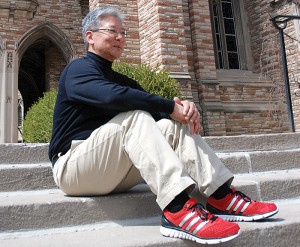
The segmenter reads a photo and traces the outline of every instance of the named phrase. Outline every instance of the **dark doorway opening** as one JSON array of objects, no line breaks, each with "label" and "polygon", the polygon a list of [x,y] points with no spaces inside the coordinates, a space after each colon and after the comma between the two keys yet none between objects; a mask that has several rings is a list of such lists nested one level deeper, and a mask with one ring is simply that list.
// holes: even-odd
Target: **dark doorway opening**
[{"label": "dark doorway opening", "polygon": [[44,39],[40,39],[33,44],[27,49],[22,58],[20,63],[18,79],[19,85],[18,83],[19,90],[21,94],[23,99],[24,109],[24,116],[25,116],[29,108],[42,96],[45,91],[45,52],[46,42]]}]

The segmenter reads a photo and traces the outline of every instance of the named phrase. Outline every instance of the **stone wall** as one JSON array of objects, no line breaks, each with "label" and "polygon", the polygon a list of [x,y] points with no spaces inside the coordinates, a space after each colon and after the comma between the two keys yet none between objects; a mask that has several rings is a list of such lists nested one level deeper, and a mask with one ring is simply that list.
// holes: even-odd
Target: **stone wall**
[{"label": "stone wall", "polygon": [[[254,62],[254,72],[268,77],[273,84],[270,90],[270,96],[272,100],[278,102],[271,108],[272,114],[276,114],[278,111],[278,120],[282,125],[288,119],[287,112],[288,105],[287,107],[282,58],[279,30],[275,28],[269,18],[279,15],[299,15],[299,1],[290,0],[280,1],[258,1],[246,1],[246,4],[245,4],[249,19],[249,27],[251,39],[251,46]],[[291,96],[293,105],[293,111],[296,130],[299,130],[300,126],[299,105],[299,96],[295,96],[295,91],[299,86],[297,82],[300,81],[299,66],[299,40],[300,42],[299,30],[300,26],[298,21],[290,20],[287,24],[286,28],[283,29],[285,42],[288,68],[290,85]],[[284,125],[291,125],[288,122]],[[289,130],[289,127],[284,128]]]},{"label": "stone wall", "polygon": [[[16,78],[19,72],[19,65],[24,53],[38,42],[45,48],[45,90],[56,87],[60,73],[69,61],[85,53],[81,32],[81,21],[88,11],[107,4],[118,7],[126,16],[125,24],[128,31],[127,44],[123,56],[120,60],[135,63],[149,63],[153,66],[157,65],[170,71],[170,75],[178,80],[186,98],[195,101],[202,114],[202,121],[204,128],[203,135],[229,135],[282,132],[289,131],[289,125],[285,98],[280,48],[278,30],[271,24],[270,17],[279,14],[299,14],[299,6],[297,1],[287,0],[283,1],[257,0],[240,0],[242,16],[241,22],[244,29],[244,44],[248,62],[246,70],[217,70],[216,66],[209,0],[113,0],[107,1],[89,0],[25,0],[15,1],[5,0],[0,2],[0,60],[13,65],[12,72],[15,76],[7,77],[3,76],[6,72],[5,67],[1,67],[1,89],[6,85],[14,85],[10,91],[3,94],[0,105],[0,109],[6,109],[1,118],[8,116],[12,111],[15,115],[15,105],[9,108],[3,103],[3,99],[11,99],[14,105],[17,99],[10,94],[15,95],[18,82]],[[292,21],[288,25],[285,31],[288,35],[296,39],[286,38],[292,97],[294,105],[295,121],[298,131],[300,127],[300,117],[298,113],[300,109],[300,100],[293,92],[299,88],[299,44],[296,40],[300,36],[300,23]],[[12,55],[10,63],[6,61],[8,53]]]}]

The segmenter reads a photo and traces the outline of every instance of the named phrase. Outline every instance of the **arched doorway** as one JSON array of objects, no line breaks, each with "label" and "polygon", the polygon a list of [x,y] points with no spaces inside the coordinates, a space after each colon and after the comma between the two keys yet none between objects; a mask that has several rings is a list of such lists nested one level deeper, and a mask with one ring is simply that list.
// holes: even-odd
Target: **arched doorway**
[{"label": "arched doorway", "polygon": [[42,96],[45,91],[45,52],[46,44],[45,46],[46,40],[44,39],[40,39],[30,46],[25,52],[21,60],[19,69],[18,78],[18,88],[21,94],[23,99],[24,109],[24,116],[28,110],[32,105],[35,102]]},{"label": "arched doorway", "polygon": [[57,27],[50,23],[45,23],[30,30],[22,36],[17,45],[17,53],[19,61],[18,65],[18,89],[20,94],[20,98],[22,98],[22,107],[18,106],[18,126],[19,130],[22,125],[21,118],[26,117],[26,113],[35,102],[48,90],[57,86],[60,74],[63,69],[68,62],[75,57],[75,52],[72,45],[69,41],[68,37]]}]

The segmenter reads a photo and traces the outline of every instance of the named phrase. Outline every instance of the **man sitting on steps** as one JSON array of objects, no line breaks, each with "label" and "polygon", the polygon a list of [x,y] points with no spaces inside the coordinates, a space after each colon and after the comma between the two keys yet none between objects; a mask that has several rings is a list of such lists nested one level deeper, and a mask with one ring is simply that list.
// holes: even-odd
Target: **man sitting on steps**
[{"label": "man sitting on steps", "polygon": [[[103,7],[90,12],[83,20],[83,38],[88,51],[86,56],[70,62],[61,75],[54,113],[52,138],[49,149],[49,156],[52,162],[54,180],[61,190],[70,196],[98,196],[127,191],[139,183],[146,182],[152,191],[157,197],[156,201],[163,211],[161,233],[165,236],[189,239],[202,243],[212,244],[231,240],[238,236],[240,229],[238,224],[229,221],[252,221],[272,216],[278,212],[276,204],[253,201],[247,196],[231,187],[233,176],[200,136],[200,115],[194,103],[176,98],[172,100],[148,93],[135,81],[112,70],[112,63],[121,56],[125,45],[126,33],[123,23],[123,16],[117,8]],[[206,209],[193,198],[189,197],[190,192],[197,186],[201,194],[208,197]]]}]

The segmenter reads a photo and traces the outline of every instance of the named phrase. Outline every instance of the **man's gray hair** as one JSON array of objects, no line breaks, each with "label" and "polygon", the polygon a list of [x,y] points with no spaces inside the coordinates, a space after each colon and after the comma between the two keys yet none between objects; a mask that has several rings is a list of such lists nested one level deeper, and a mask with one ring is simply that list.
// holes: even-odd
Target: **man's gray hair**
[{"label": "man's gray hair", "polygon": [[109,16],[114,16],[118,18],[122,23],[124,19],[124,15],[123,15],[118,8],[107,6],[109,7],[101,7],[94,10],[88,13],[87,16],[83,19],[82,24],[82,34],[85,46],[88,48],[88,43],[86,39],[86,33],[87,31],[96,29],[101,27],[102,22],[101,24],[103,18]]}]

